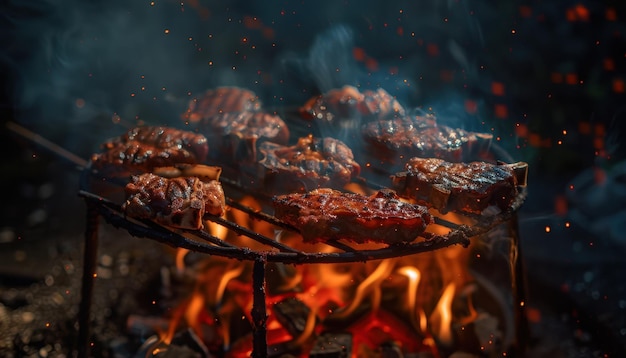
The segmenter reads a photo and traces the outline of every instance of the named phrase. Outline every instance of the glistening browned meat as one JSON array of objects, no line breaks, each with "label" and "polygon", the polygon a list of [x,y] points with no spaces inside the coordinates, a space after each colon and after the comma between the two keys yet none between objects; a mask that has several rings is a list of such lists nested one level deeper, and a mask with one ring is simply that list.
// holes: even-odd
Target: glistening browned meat
[{"label": "glistening browned meat", "polygon": [[366,90],[361,93],[356,87],[346,85],[339,89],[334,89],[310,99],[301,107],[300,112],[305,119],[310,119],[332,123],[344,119],[353,119],[357,118],[366,121],[404,116],[404,109],[395,98],[394,98],[382,88],[377,89],[376,91]]},{"label": "glistening browned meat", "polygon": [[207,118],[224,113],[228,113],[250,111],[258,111],[261,107],[261,102],[256,94],[249,90],[237,87],[220,87],[215,89],[209,90],[202,95],[190,101],[187,109],[182,116],[183,120],[192,123],[198,123],[202,118]]},{"label": "glistening browned meat", "polygon": [[284,146],[268,142],[261,144],[259,148],[262,158],[258,163],[259,167],[258,177],[263,179],[264,185],[273,193],[302,192],[322,187],[341,188],[359,174],[360,166],[354,159],[352,151],[342,142],[336,139],[327,137],[323,138],[316,138],[311,135],[300,138],[294,146]]},{"label": "glistening browned meat", "polygon": [[224,215],[225,199],[221,184],[217,181],[204,182],[195,177],[175,178],[169,179],[148,173],[132,177],[132,182],[127,184],[125,190],[128,198],[121,208],[128,217],[153,220],[160,224],[178,228],[199,229],[203,228],[203,216],[207,214],[219,216]]},{"label": "glistening browned meat", "polygon": [[274,197],[273,204],[275,211],[275,216],[299,229],[305,242],[317,242],[335,239],[345,239],[356,243],[375,242],[394,244],[405,242],[410,242],[417,238],[433,220],[426,207],[400,201],[395,193],[389,190],[380,191],[370,197],[357,194],[345,193],[332,189],[322,188],[303,194],[290,194]]},{"label": "glistening browned meat", "polygon": [[244,161],[256,161],[256,150],[258,143],[266,140],[281,144],[287,144],[289,137],[289,131],[286,124],[279,116],[261,112],[237,112],[235,113],[225,113],[202,119],[198,124],[199,131],[205,134],[212,144],[212,158],[231,165]]},{"label": "glistening browned meat", "polygon": [[452,163],[436,158],[425,159],[421,158],[411,158],[406,165],[405,171],[392,176],[393,187],[401,196],[415,199],[419,202],[437,209],[442,212],[455,211],[474,213],[479,214],[489,206],[494,205],[503,210],[508,210],[518,193],[518,185],[525,185],[527,166],[524,162],[508,165],[498,165],[482,162],[460,163]]},{"label": "glistening browned meat", "polygon": [[103,152],[92,155],[92,167],[101,171],[107,175],[126,175],[152,171],[155,167],[170,166],[177,164],[197,164],[205,161],[209,150],[207,140],[203,135],[173,128],[154,126],[147,126],[133,128],[123,135],[103,143]]},{"label": "glistening browned meat", "polygon": [[437,124],[434,116],[415,116],[385,121],[377,121],[367,124],[363,130],[363,137],[366,144],[366,151],[377,160],[394,164],[405,162],[407,158],[416,156],[425,158],[434,157],[453,162],[459,162],[470,157],[478,152],[487,148],[492,138],[492,134],[470,132],[460,129],[456,129]]}]

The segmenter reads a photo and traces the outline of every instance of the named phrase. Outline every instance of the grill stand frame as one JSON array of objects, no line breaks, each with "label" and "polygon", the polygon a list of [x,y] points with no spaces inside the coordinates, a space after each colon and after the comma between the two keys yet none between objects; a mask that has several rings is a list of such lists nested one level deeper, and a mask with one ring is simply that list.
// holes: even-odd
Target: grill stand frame
[{"label": "grill stand frame", "polygon": [[267,357],[267,330],[266,324],[268,317],[266,307],[266,282],[265,277],[267,260],[261,256],[254,261],[253,270],[253,279],[252,283],[253,287],[253,305],[251,313],[253,333],[253,346],[252,357],[257,358]]},{"label": "grill stand frame", "polygon": [[509,254],[509,261],[512,266],[510,270],[514,304],[514,314],[516,333],[515,331],[516,339],[514,345],[516,352],[521,355],[525,354],[527,346],[529,343],[530,331],[528,319],[526,311],[527,295],[527,285],[525,271],[525,266],[523,261],[522,248],[520,243],[519,228],[519,221],[517,215],[513,215],[509,222],[510,233],[513,238]]},{"label": "grill stand frame", "polygon": [[86,217],[86,223],[84,247],[83,258],[83,272],[81,286],[81,300],[80,300],[78,321],[79,325],[78,340],[78,357],[82,358],[87,357],[90,349],[90,321],[93,290],[95,283],[97,264],[96,266],[99,237],[98,233],[100,216],[95,203],[86,201],[87,206]]},{"label": "grill stand frame", "polygon": [[[370,260],[396,257],[431,251],[459,244],[465,247],[469,246],[469,238],[485,233],[497,225],[508,221],[514,238],[509,256],[515,315],[516,341],[513,348],[523,352],[527,342],[528,330],[524,304],[526,297],[524,283],[519,279],[524,278],[517,223],[517,210],[525,200],[526,190],[521,191],[510,211],[482,221],[472,226],[458,225],[436,218],[435,223],[453,229],[448,235],[438,235],[424,236],[426,240],[403,246],[391,246],[382,249],[368,250],[359,250],[337,241],[327,243],[343,252],[326,254],[310,253],[294,250],[270,239],[235,226],[228,228],[270,246],[273,251],[257,251],[233,246],[209,234],[200,234],[191,230],[173,231],[148,220],[130,220],[121,213],[119,205],[99,196],[80,189],[79,196],[83,197],[87,205],[87,218],[85,234],[83,271],[80,303],[78,317],[79,326],[78,339],[78,358],[88,358],[90,348],[90,321],[93,290],[95,283],[98,246],[99,221],[100,217],[113,226],[125,228],[132,236],[149,238],[162,243],[206,254],[215,255],[242,260],[254,261],[253,272],[253,307],[251,312],[253,333],[253,346],[252,357],[267,357],[267,321],[265,279],[267,262],[281,262],[290,264],[366,262]],[[281,226],[285,226],[272,217],[252,209],[238,206],[234,203],[229,203],[257,218]],[[208,241],[211,245],[184,237],[182,233],[195,234],[197,239]],[[81,188],[85,188],[90,171],[86,169],[83,173]],[[224,225],[221,219],[207,217],[207,219]]]}]

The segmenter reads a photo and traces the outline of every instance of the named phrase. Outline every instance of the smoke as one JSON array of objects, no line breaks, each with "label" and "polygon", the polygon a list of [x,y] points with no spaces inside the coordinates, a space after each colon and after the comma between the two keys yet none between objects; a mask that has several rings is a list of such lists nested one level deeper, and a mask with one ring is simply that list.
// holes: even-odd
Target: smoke
[{"label": "smoke", "polygon": [[[335,2],[279,4],[230,3],[225,5],[217,0],[198,2],[148,1],[134,2],[122,1],[37,0],[28,2],[11,1],[1,16],[9,30],[5,36],[10,45],[2,60],[12,72],[11,95],[17,121],[64,146],[90,152],[105,138],[123,132],[122,124],[131,125],[140,122],[155,124],[180,125],[179,117],[190,100],[207,89],[222,85],[236,85],[255,90],[269,106],[298,106],[315,94],[348,84],[370,89],[382,87],[397,98],[407,108],[431,108],[451,119],[445,123],[473,130],[477,119],[467,117],[463,99],[489,89],[489,74],[477,70],[486,40],[481,25],[495,17],[493,8],[479,1],[463,2],[432,2],[369,4],[365,6]],[[363,59],[354,58],[355,47],[363,51]]]},{"label": "smoke", "polygon": [[175,124],[192,95],[209,87],[224,84],[239,84],[247,74],[246,70],[214,71],[209,62],[219,54],[222,60],[219,67],[233,68],[238,64],[220,53],[231,53],[234,45],[224,46],[224,41],[233,39],[234,35],[222,36],[234,29],[224,24],[226,17],[218,23],[210,23],[191,7],[185,8],[174,2],[80,1],[76,0],[56,1],[41,0],[29,2],[11,2],[1,17],[8,29],[9,45],[1,60],[11,70],[11,105],[15,110],[17,121],[65,146],[78,149],[81,141],[91,150],[107,136],[119,134],[123,129],[117,123],[131,124],[140,121],[157,124]]},{"label": "smoke", "polygon": [[312,73],[318,88],[322,93],[334,88],[339,88],[346,84],[354,85],[357,80],[357,64],[352,55],[352,51],[354,47],[353,32],[345,26],[338,26],[328,30],[316,38],[310,50],[306,63],[306,70]]}]

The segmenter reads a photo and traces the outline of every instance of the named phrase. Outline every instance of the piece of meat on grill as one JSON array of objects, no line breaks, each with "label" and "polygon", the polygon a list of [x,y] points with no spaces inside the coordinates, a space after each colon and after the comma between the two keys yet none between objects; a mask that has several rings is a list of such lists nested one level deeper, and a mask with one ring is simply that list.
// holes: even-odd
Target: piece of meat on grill
[{"label": "piece of meat on grill", "polygon": [[205,214],[220,216],[224,215],[225,205],[225,199],[223,190],[220,183],[215,180],[204,182],[195,177],[165,178],[149,173],[133,176],[131,182],[126,185],[125,190],[127,198],[122,208],[126,216],[134,218],[154,220],[158,224],[177,228],[198,229],[203,228],[203,218]]},{"label": "piece of meat on grill", "polygon": [[392,118],[405,115],[405,111],[398,101],[382,88],[375,90],[365,90],[361,92],[355,87],[347,85],[339,89],[332,89],[325,93],[311,98],[300,108],[300,112],[304,119],[309,119],[331,123],[347,119],[359,119],[365,122],[378,119]]},{"label": "piece of meat on grill", "polygon": [[377,121],[369,123],[363,127],[362,133],[366,147],[366,152],[375,159],[393,165],[401,165],[407,158],[416,157],[428,158],[433,157],[453,162],[465,161],[472,158],[488,148],[492,138],[492,134],[471,132],[442,125],[438,125],[433,115],[413,116],[400,119]]},{"label": "piece of meat on grill", "polygon": [[262,104],[257,95],[252,91],[247,89],[236,87],[220,87],[206,91],[203,95],[193,99],[189,103],[187,110],[183,113],[182,117],[186,122],[195,123],[199,122],[202,118],[208,118],[220,114],[227,113],[253,111],[257,111],[261,109]]},{"label": "piece of meat on grill", "polygon": [[299,229],[304,241],[313,243],[336,239],[344,239],[356,243],[375,242],[391,244],[405,243],[410,242],[417,238],[433,220],[426,207],[401,201],[392,190],[382,190],[370,196],[351,193],[346,193],[323,187],[304,194],[294,193],[273,197],[273,204],[276,217]]},{"label": "piece of meat on grill", "polygon": [[263,179],[264,187],[273,193],[302,192],[323,187],[341,188],[349,182],[360,173],[360,165],[355,161],[351,149],[339,140],[329,137],[320,138],[309,136],[300,138],[294,146],[284,146],[270,142],[264,142],[258,147],[262,158],[258,163],[258,177]]},{"label": "piece of meat on grill", "polygon": [[496,206],[503,211],[509,209],[518,194],[518,186],[526,185],[527,164],[522,162],[511,164],[492,164],[484,162],[458,163],[452,163],[436,158],[411,158],[405,166],[405,171],[392,175],[392,188],[396,190],[400,196],[415,199],[420,203],[433,207],[443,213],[454,211],[481,214],[488,206]]},{"label": "piece of meat on grill", "polygon": [[198,124],[198,130],[210,140],[213,149],[211,155],[213,159],[231,166],[236,166],[241,162],[255,162],[257,158],[257,146],[264,141],[270,141],[280,144],[287,144],[289,137],[289,131],[287,125],[279,116],[262,112],[236,112],[232,113],[225,113],[202,119]]},{"label": "piece of meat on grill", "polygon": [[204,162],[207,158],[209,149],[206,137],[200,134],[168,127],[154,126],[142,126],[131,129],[122,136],[106,141],[102,146],[102,152],[92,155],[92,167],[108,175],[126,175],[152,171],[155,167],[172,166],[178,164],[196,164]]}]

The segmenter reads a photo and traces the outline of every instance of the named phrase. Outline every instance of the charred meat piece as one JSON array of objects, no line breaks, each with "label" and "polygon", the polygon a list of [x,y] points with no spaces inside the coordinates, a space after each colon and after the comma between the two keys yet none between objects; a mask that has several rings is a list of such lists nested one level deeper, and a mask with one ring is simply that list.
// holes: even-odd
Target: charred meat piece
[{"label": "charred meat piece", "polygon": [[427,159],[419,158],[411,158],[406,165],[405,171],[392,176],[392,186],[400,196],[415,199],[420,203],[436,208],[441,212],[455,211],[479,214],[488,207],[494,205],[504,211],[510,208],[518,193],[518,186],[525,185],[527,167],[527,163],[503,164],[492,164],[484,162],[458,163],[451,163],[440,159],[432,158]]},{"label": "charred meat piece", "polygon": [[212,151],[212,157],[219,161],[226,161],[233,166],[240,162],[257,161],[257,146],[264,141],[271,141],[280,144],[287,144],[289,137],[289,131],[286,124],[279,116],[261,112],[237,112],[235,113],[225,113],[201,120],[198,127],[200,132],[205,134],[217,150]]},{"label": "charred meat piece", "polygon": [[125,191],[128,198],[121,208],[128,217],[153,220],[159,224],[176,228],[199,229],[203,228],[203,218],[205,214],[220,216],[224,214],[225,206],[225,198],[221,184],[217,181],[204,182],[195,177],[174,178],[168,179],[149,173],[133,176],[131,182],[126,185]]},{"label": "charred meat piece", "polygon": [[317,138],[310,136],[300,138],[294,146],[284,146],[269,142],[262,143],[259,147],[259,151],[262,157],[258,164],[259,172],[258,177],[263,178],[264,185],[274,193],[299,192],[325,187],[341,188],[349,182],[360,173],[360,166],[354,159],[352,151],[343,142],[329,137]]},{"label": "charred meat piece", "polygon": [[126,175],[152,171],[155,167],[170,166],[177,164],[197,164],[205,161],[209,152],[207,140],[203,135],[187,131],[172,128],[155,126],[147,126],[133,128],[123,135],[103,143],[103,152],[92,155],[92,166],[108,175]]},{"label": "charred meat piece", "polygon": [[404,116],[404,109],[399,102],[383,89],[380,88],[375,91],[367,90],[361,93],[356,87],[346,85],[340,89],[334,89],[310,99],[301,107],[300,112],[305,119],[310,119],[328,122],[332,122],[343,119],[353,119],[357,118],[366,121]]},{"label": "charred meat piece", "polygon": [[273,202],[276,217],[299,229],[305,242],[320,242],[336,239],[345,239],[356,243],[375,242],[391,244],[410,242],[417,238],[433,220],[426,207],[401,201],[392,190],[382,190],[369,197],[362,195],[342,192],[327,188],[322,188],[303,194],[288,194],[274,197]]},{"label": "charred meat piece", "polygon": [[209,90],[201,96],[190,101],[187,109],[182,116],[183,120],[192,123],[196,123],[204,118],[208,118],[219,114],[226,113],[253,111],[258,111],[261,107],[261,102],[256,94],[249,90],[237,87],[220,87],[215,89]]},{"label": "charred meat piece", "polygon": [[424,157],[434,157],[453,162],[459,162],[469,158],[488,147],[492,138],[492,134],[468,132],[462,129],[456,129],[436,123],[435,117],[430,115],[408,117],[386,121],[378,121],[367,124],[363,129],[363,136],[369,153],[375,158],[385,162],[390,161],[394,164],[404,162],[403,158],[410,158],[415,156]]}]

